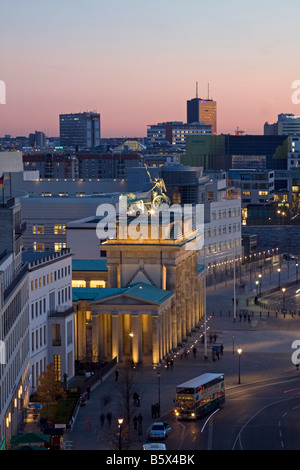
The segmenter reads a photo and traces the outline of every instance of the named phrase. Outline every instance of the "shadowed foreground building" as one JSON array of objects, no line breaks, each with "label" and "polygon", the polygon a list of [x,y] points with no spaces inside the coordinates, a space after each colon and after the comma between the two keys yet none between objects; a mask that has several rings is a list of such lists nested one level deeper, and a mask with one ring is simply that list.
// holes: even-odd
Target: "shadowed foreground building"
[{"label": "shadowed foreground building", "polygon": [[[155,366],[190,333],[204,315],[205,295],[205,276],[203,267],[197,264],[198,250],[190,249],[188,244],[196,240],[197,230],[190,229],[187,234],[182,231],[180,236],[174,236],[175,224],[171,229],[171,235],[167,240],[163,237],[161,224],[158,225],[156,234],[150,238],[146,238],[144,229],[150,230],[149,215],[144,227],[140,232],[144,234],[136,239],[125,237],[130,224],[136,222],[134,217],[128,217],[124,227],[118,218],[116,238],[107,240],[105,244],[107,255],[107,288],[73,288],[73,303],[76,314],[75,324],[77,361],[91,360],[97,362],[105,361],[116,357],[119,362],[129,359],[135,364],[148,360]],[[87,225],[94,224],[95,231],[100,219],[93,218],[89,221],[85,219]],[[80,235],[82,241],[82,229]]]}]

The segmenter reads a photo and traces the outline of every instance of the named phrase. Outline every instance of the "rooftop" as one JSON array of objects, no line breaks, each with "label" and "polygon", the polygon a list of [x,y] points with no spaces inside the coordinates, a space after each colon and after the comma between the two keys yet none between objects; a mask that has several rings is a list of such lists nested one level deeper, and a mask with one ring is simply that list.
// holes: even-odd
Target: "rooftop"
[{"label": "rooftop", "polygon": [[133,285],[122,288],[72,288],[74,302],[82,300],[94,301],[106,299],[119,296],[119,295],[123,294],[143,300],[153,303],[157,304],[161,304],[174,295],[173,293],[167,290],[164,290],[152,285],[143,283],[138,283]]}]

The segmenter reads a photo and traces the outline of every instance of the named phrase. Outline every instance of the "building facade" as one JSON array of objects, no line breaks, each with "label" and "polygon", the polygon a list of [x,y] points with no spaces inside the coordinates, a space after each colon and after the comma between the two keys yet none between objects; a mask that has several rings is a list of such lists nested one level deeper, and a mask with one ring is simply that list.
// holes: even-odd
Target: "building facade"
[{"label": "building facade", "polygon": [[211,134],[216,136],[217,132],[217,105],[216,101],[209,99],[202,99],[197,97],[187,101],[187,123],[191,124],[192,123],[202,122],[206,125],[211,126]]},{"label": "building facade", "polygon": [[[187,250],[187,243],[196,235],[192,232],[177,239],[163,239],[161,229],[149,240],[143,239],[133,240],[124,235],[129,226],[127,222],[125,227],[118,224],[118,235],[115,240],[110,239],[105,242],[107,257],[107,288],[73,288],[73,300],[76,317],[77,359],[83,360],[89,357],[94,361],[104,361],[117,357],[117,361],[129,360],[136,364],[146,361],[156,365],[188,335],[204,315],[205,295],[205,273],[203,267],[198,265],[197,250]],[[148,217],[144,230],[150,227]],[[135,218],[131,218],[129,223],[134,222]]]},{"label": "building facade", "polygon": [[0,302],[0,411],[0,449],[9,449],[10,438],[17,433],[24,418],[24,408],[29,401],[30,391],[29,381],[30,371],[29,310],[27,265],[22,262],[21,247],[21,238],[24,228],[21,218],[21,205],[15,203],[14,199],[9,199],[0,205],[1,228],[0,233],[0,285],[1,289]]},{"label": "building facade", "polygon": [[195,135],[212,134],[211,125],[203,122],[184,123],[179,121],[173,121],[171,122],[165,122],[152,125],[148,125],[147,130],[147,139],[150,143],[159,144],[164,142],[168,142],[173,145],[179,148],[184,150],[186,147],[186,137]]},{"label": "building facade", "polygon": [[100,145],[100,139],[101,135],[100,128],[100,114],[92,112],[62,114],[59,116],[60,138],[60,145],[65,148],[84,149],[93,148]]},{"label": "building facade", "polygon": [[[57,381],[62,381],[65,373],[70,379],[74,374],[74,317],[72,307],[72,254],[66,249],[55,253],[51,252],[43,253],[23,252],[23,260],[27,262],[28,266],[29,300],[30,330],[30,363],[31,369],[30,382],[31,392],[35,392],[39,376],[46,370],[48,364],[53,363],[55,368]],[[65,329],[69,330],[66,338],[62,333]]]}]

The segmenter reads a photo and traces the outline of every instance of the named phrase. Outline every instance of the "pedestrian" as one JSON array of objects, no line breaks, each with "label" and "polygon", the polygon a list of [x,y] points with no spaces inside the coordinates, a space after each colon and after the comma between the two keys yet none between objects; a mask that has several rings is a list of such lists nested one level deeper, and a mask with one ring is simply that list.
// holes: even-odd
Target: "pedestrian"
[{"label": "pedestrian", "polygon": [[100,418],[100,422],[102,428],[103,426],[105,421],[105,417],[104,413],[101,413]]},{"label": "pedestrian", "polygon": [[171,371],[173,369],[174,361],[174,360],[172,357],[170,361]]},{"label": "pedestrian", "polygon": [[107,420],[109,425],[111,425],[112,417],[112,413],[110,412],[108,412],[106,416]]},{"label": "pedestrian", "polygon": [[134,392],[133,395],[134,405],[136,406],[140,406],[140,397],[138,393],[136,392]]},{"label": "pedestrian", "polygon": [[160,416],[160,408],[159,403],[156,403],[155,407],[156,411],[156,418],[159,418]]},{"label": "pedestrian", "polygon": [[115,381],[118,381],[119,373],[118,369],[116,369],[115,374]]},{"label": "pedestrian", "polygon": [[215,332],[214,337],[214,342],[216,342],[217,338],[217,334]]},{"label": "pedestrian", "polygon": [[87,388],[86,396],[87,394],[87,399],[91,398],[90,397],[90,392],[91,390],[89,385]]},{"label": "pedestrian", "polygon": [[135,415],[133,419],[134,427],[135,430],[137,430],[138,419],[136,415]]},{"label": "pedestrian", "polygon": [[194,345],[193,348],[193,352],[194,358],[196,358],[197,350],[197,349]]},{"label": "pedestrian", "polygon": [[140,412],[137,418],[137,423],[138,421],[140,428],[143,420],[143,418]]},{"label": "pedestrian", "polygon": [[220,349],[221,355],[223,355],[224,348],[223,344],[221,344]]}]

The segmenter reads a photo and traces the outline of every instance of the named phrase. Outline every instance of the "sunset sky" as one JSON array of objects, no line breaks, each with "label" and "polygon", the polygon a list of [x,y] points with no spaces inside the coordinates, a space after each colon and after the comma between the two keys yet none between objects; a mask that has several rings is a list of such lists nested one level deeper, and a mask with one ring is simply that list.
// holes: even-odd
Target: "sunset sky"
[{"label": "sunset sky", "polygon": [[299,52],[300,41],[299,30],[300,4],[298,0],[254,0],[250,2],[231,0],[126,0],[1,0],[0,17],[1,52],[0,77],[6,84],[6,105],[0,105],[0,134],[27,135],[36,130],[43,131],[49,136],[59,136],[59,114],[95,110],[101,114],[101,137],[146,137],[147,125],[163,121],[178,120],[186,122],[186,100],[195,96],[195,83],[199,84],[199,96],[206,98],[208,82],[210,86],[210,97],[217,101],[217,117],[218,133],[233,133],[237,126],[250,134],[262,134],[264,122],[275,123],[278,113],[293,113],[300,116],[300,106],[292,103],[292,82],[300,78]]}]

